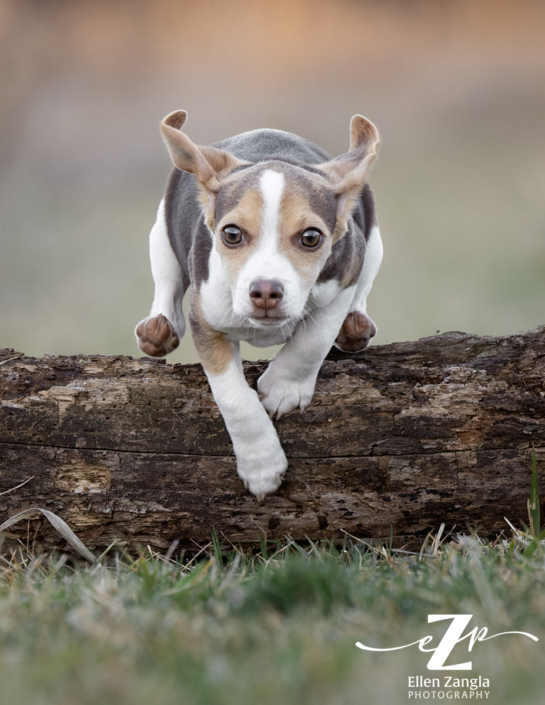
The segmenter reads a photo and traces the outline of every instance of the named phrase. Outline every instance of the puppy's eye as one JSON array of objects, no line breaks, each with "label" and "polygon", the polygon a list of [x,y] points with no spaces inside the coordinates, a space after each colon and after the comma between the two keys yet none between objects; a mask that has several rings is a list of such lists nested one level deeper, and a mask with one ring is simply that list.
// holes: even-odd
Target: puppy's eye
[{"label": "puppy's eye", "polygon": [[236,226],[232,225],[228,225],[221,230],[221,235],[223,242],[227,245],[235,245],[241,243],[243,239],[243,235],[241,230]]},{"label": "puppy's eye", "polygon": [[321,243],[323,238],[322,233],[318,230],[314,228],[309,228],[303,232],[300,238],[301,244],[307,248],[317,248]]}]

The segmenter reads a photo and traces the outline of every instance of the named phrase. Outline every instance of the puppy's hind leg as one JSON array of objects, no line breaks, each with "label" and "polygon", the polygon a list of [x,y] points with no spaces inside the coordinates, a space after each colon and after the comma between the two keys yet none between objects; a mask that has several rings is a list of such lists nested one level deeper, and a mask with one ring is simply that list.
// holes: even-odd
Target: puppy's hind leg
[{"label": "puppy's hind leg", "polygon": [[353,302],[350,311],[346,317],[334,344],[339,349],[346,352],[357,352],[367,348],[378,329],[366,311],[366,300],[382,260],[383,247],[378,226],[375,225],[370,234],[366,249],[364,262],[357,286]]},{"label": "puppy's hind leg", "polygon": [[155,285],[155,295],[149,316],[136,326],[135,333],[139,347],[146,354],[153,357],[162,357],[173,351],[178,345],[185,332],[185,321],[182,310],[182,301],[189,284],[189,278],[184,272],[171,246],[168,236],[165,217],[163,200],[159,207],[156,222],[150,233],[150,254],[152,273]]}]

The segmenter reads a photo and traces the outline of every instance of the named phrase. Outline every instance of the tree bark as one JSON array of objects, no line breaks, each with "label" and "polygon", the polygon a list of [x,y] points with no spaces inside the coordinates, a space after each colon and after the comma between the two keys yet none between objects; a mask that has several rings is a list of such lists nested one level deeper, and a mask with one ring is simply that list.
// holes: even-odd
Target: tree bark
[{"label": "tree bark", "polygon": [[[389,540],[392,531],[395,546],[414,546],[442,523],[460,532],[472,527],[485,536],[508,528],[504,516],[518,527],[527,517],[534,444],[540,476],[545,470],[545,326],[510,337],[480,337],[451,332],[413,342],[376,346],[354,356],[332,351],[321,368],[314,400],[304,414],[293,412],[275,424],[290,464],[280,490],[260,503],[246,491],[237,475],[230,441],[200,365],[172,365],[146,358],[86,356],[28,358],[7,349],[0,352],[0,523],[27,507],[41,507],[60,515],[90,549],[103,549],[115,540],[131,549],[148,546],[164,551],[175,539],[191,550],[210,541],[212,527],[235,545],[253,546],[261,539],[342,539],[346,533],[359,538]],[[65,547],[64,542],[44,519],[36,519],[30,526],[18,524],[9,530],[8,540],[37,541],[39,550]],[[254,386],[266,363],[245,362],[248,383]]]}]

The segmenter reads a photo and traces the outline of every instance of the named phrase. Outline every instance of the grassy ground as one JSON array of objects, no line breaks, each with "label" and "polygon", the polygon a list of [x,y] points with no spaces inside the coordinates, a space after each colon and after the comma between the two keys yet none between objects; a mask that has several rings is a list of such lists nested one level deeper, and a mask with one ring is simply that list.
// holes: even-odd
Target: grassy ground
[{"label": "grassy ground", "polygon": [[197,557],[174,560],[148,554],[135,559],[119,555],[89,569],[57,556],[32,559],[29,553],[3,560],[0,577],[0,703],[13,705],[130,704],[314,704],[409,703],[408,676],[443,677],[449,673],[427,671],[428,656],[416,647],[388,653],[374,653],[356,649],[355,642],[382,648],[406,645],[430,634],[435,647],[449,622],[427,625],[427,614],[469,613],[474,616],[467,629],[487,627],[490,634],[515,630],[530,632],[541,639],[536,643],[525,636],[507,635],[476,644],[469,655],[466,641],[455,647],[448,663],[473,662],[472,672],[454,671],[449,675],[488,678],[491,684],[480,698],[496,704],[543,703],[545,619],[545,560],[541,544],[530,556],[521,533],[512,542],[483,543],[474,537],[429,541],[418,556],[347,543],[344,548],[286,545],[250,557],[235,551],[224,555],[214,543]]}]

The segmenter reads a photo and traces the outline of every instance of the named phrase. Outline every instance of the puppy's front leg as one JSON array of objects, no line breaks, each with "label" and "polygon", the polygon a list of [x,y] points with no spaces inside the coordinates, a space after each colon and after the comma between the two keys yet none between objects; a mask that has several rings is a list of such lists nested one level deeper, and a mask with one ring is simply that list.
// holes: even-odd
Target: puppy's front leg
[{"label": "puppy's front leg", "polygon": [[226,340],[224,335],[210,328],[198,311],[196,315],[192,312],[190,316],[190,323],[195,344],[214,397],[232,441],[237,463],[237,471],[247,488],[260,500],[267,494],[273,492],[280,486],[283,473],[287,470],[288,463],[274,427],[255,391],[248,386],[243,374],[238,342],[232,343]]},{"label": "puppy's front leg", "polygon": [[279,418],[298,407],[302,412],[310,403],[314,394],[317,376],[324,359],[329,351],[350,308],[354,295],[355,286],[343,290],[326,306],[316,309],[299,323],[292,337],[271,361],[268,368],[258,381],[259,398],[271,417]]},{"label": "puppy's front leg", "polygon": [[185,332],[185,322],[182,309],[184,295],[189,285],[189,277],[183,270],[173,250],[169,239],[166,221],[164,200],[162,200],[158,210],[156,222],[151,230],[149,243],[152,273],[155,285],[155,295],[149,316],[138,323],[135,329],[135,333],[139,347],[146,354],[153,357],[162,357],[173,351],[178,345]]}]

